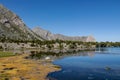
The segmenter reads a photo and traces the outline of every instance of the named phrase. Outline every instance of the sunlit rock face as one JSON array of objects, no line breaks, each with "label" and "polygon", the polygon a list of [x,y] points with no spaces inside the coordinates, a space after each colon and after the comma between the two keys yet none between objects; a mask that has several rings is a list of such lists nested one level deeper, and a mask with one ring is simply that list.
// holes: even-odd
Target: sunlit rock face
[{"label": "sunlit rock face", "polygon": [[42,37],[43,39],[48,40],[57,40],[55,39],[64,40],[77,41],[90,42],[95,42],[95,38],[92,36],[77,36],[73,37],[67,36],[60,34],[54,34],[49,31],[43,29],[39,27],[35,27],[33,30],[33,32],[34,32],[38,35]]},{"label": "sunlit rock face", "polygon": [[38,36],[33,32],[33,31],[29,29],[19,17],[20,16],[18,16],[14,13],[8,9],[6,8],[2,5],[0,5],[0,38],[3,38],[17,40],[31,40],[38,39],[43,40]]}]

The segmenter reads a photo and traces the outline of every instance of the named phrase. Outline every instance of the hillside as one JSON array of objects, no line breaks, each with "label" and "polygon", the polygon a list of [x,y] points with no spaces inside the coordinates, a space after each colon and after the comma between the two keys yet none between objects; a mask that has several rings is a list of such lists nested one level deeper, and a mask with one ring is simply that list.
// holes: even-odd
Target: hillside
[{"label": "hillside", "polygon": [[0,39],[6,39],[11,40],[9,39],[16,40],[33,40],[37,39],[42,40],[39,36],[34,33],[31,29],[29,29],[19,17],[20,16],[18,16],[14,13],[8,9],[6,8],[2,5],[0,5]]}]

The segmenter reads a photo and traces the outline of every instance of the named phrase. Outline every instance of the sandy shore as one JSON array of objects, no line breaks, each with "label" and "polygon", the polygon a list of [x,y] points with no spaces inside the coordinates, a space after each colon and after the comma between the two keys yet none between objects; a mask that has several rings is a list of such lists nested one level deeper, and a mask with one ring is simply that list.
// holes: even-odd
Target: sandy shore
[{"label": "sandy shore", "polygon": [[53,72],[59,70],[59,69],[50,63],[46,61],[38,60],[25,59],[24,57],[29,55],[27,54],[22,54],[24,55],[20,55],[9,57],[0,58],[0,80],[46,80],[46,77],[49,72]]}]

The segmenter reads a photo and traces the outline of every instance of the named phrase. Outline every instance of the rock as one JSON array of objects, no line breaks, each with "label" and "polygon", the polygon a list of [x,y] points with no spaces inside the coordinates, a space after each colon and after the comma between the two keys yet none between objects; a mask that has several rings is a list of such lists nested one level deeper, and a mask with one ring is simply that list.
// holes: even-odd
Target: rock
[{"label": "rock", "polygon": [[105,66],[105,70],[109,71],[110,69],[111,71],[111,68],[107,66],[106,68]]},{"label": "rock", "polygon": [[45,60],[50,60],[50,57],[46,57]]}]

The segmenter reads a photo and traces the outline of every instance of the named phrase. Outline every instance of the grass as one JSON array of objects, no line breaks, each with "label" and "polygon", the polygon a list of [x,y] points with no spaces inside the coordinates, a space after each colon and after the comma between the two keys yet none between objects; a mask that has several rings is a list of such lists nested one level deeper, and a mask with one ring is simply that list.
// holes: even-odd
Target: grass
[{"label": "grass", "polygon": [[16,55],[11,52],[6,51],[4,52],[0,51],[0,58],[2,57],[6,57],[13,56]]},{"label": "grass", "polygon": [[[10,57],[8,57],[0,58],[0,80],[29,80],[27,79],[32,80],[39,80],[37,79],[42,80],[46,80],[46,77],[50,71],[51,72],[57,71],[60,69],[53,67],[55,66],[50,63],[46,63],[46,65],[44,65],[42,60],[38,60],[26,59],[24,58],[30,54],[23,54],[21,55]],[[3,55],[3,52],[2,53]]]},{"label": "grass", "polygon": [[9,77],[11,77],[7,74],[0,74],[0,80],[9,80],[8,76]]}]

